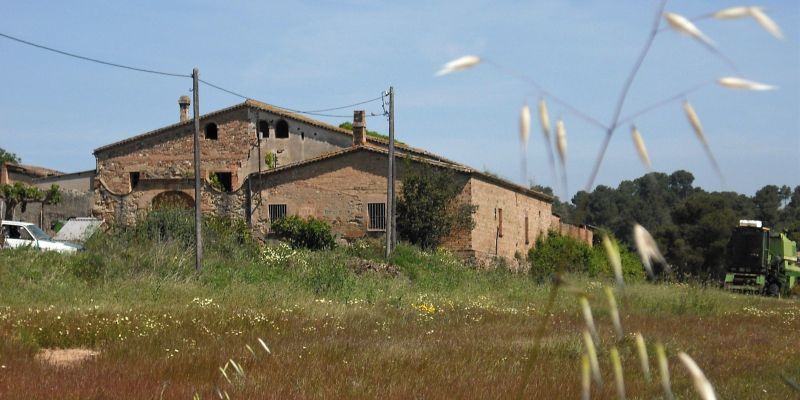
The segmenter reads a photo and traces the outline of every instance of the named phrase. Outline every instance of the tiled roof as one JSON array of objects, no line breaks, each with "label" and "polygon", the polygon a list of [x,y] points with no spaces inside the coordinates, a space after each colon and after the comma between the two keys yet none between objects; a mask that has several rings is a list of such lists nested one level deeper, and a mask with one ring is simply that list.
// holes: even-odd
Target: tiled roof
[{"label": "tiled roof", "polygon": [[18,164],[6,163],[6,166],[9,170],[25,174],[30,176],[37,177],[59,176],[64,174],[63,172],[43,167],[23,164]]},{"label": "tiled roof", "polygon": [[[395,147],[398,152],[398,156],[411,156],[414,160],[467,173],[504,187],[535,197],[544,201],[552,202],[553,197],[524,187],[496,176],[475,170],[469,167],[433,153],[403,144],[396,143]],[[245,107],[249,107],[269,112],[287,118],[302,122],[352,137],[352,132],[305,116],[285,109],[255,100],[249,99],[244,102],[203,115],[201,115],[201,119],[210,117]],[[320,156],[279,167],[263,173],[271,173],[312,163],[344,154],[361,149],[386,154],[388,153],[388,140],[369,136],[367,138],[368,146],[351,147],[326,153]],[[156,136],[171,129],[186,125],[193,125],[193,118],[186,121],[173,124],[110,144],[94,149],[95,154],[126,144]]]},{"label": "tiled roof", "polygon": [[[494,184],[525,194],[543,201],[552,203],[554,198],[544,193],[538,192],[493,175],[482,172],[471,168],[465,165],[452,162],[444,162],[432,158],[404,153],[403,149],[397,149],[396,157],[407,157],[412,160],[430,165],[449,169],[475,176]],[[371,145],[364,146],[354,146],[339,150],[328,152],[316,157],[307,159],[294,163],[285,165],[261,172],[262,175],[267,175],[308,165],[358,151],[368,151],[384,155],[388,155],[388,150],[384,148]],[[257,172],[250,175],[257,176]]]}]

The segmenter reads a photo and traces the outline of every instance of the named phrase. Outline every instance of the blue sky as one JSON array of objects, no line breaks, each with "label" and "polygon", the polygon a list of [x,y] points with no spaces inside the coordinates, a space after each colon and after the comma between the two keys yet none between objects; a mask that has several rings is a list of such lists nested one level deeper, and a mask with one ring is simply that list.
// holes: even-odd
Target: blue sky
[{"label": "blue sky", "polygon": [[[522,183],[517,123],[519,108],[526,101],[535,104],[539,97],[530,87],[485,63],[471,70],[437,78],[433,75],[447,60],[473,53],[529,75],[555,94],[605,123],[610,120],[616,97],[647,35],[658,1],[507,1],[374,2],[366,1],[248,2],[54,2],[0,0],[0,32],[86,56],[147,68],[188,74],[199,66],[202,78],[273,105],[306,110],[333,107],[379,96],[390,84],[396,88],[396,130],[398,139],[480,169],[486,169]],[[725,188],[715,175],[696,140],[678,101],[636,119],[656,171],[690,170],[697,177],[696,184],[710,190],[728,189],[750,194],[765,184],[800,185],[800,1],[758,1],[784,30],[785,40],[773,39],[752,20],[698,21],[698,25],[738,66],[745,77],[781,87],[776,92],[735,92],[712,85],[689,96],[703,123],[708,139],[727,179]],[[191,80],[131,72],[71,59],[0,38],[0,146],[21,156],[24,163],[42,165],[69,172],[94,168],[93,148],[178,121],[177,97],[189,93]],[[659,34],[630,92],[624,115],[699,83],[734,74],[728,66],[693,40],[667,30]],[[570,195],[585,185],[604,133],[551,102],[551,118],[563,117],[568,131],[568,172]],[[596,183],[614,185],[643,173],[625,124],[616,133]],[[542,137],[534,121],[529,150],[527,179],[553,187]],[[672,0],[666,10],[693,17],[741,3],[732,0],[707,1]],[[201,87],[201,114],[235,104],[242,100],[209,87]],[[386,120],[379,117],[368,120],[369,128],[386,133]],[[381,111],[378,102],[366,106],[368,113]],[[336,125],[348,118],[319,118]],[[351,109],[335,112],[352,116]]]}]

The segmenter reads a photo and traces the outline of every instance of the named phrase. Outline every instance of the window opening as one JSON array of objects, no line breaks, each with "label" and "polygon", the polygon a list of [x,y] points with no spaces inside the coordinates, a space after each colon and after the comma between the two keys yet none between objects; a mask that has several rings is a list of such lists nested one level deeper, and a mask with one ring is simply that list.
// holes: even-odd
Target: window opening
[{"label": "window opening", "polygon": [[386,231],[386,203],[368,203],[368,209],[369,219],[368,230],[382,231]]},{"label": "window opening", "polygon": [[498,208],[498,235],[499,237],[503,237],[503,212],[502,208]]},{"label": "window opening", "polygon": [[210,174],[209,179],[210,183],[215,189],[226,192],[232,192],[232,172],[215,172]]},{"label": "window opening", "polygon": [[529,238],[529,219],[527,214],[525,217],[525,243],[526,245],[530,243]]},{"label": "window opening", "polygon": [[205,127],[205,138],[209,140],[217,140],[218,138],[218,129],[217,124],[213,123],[208,123]]},{"label": "window opening", "polygon": [[131,190],[135,189],[138,185],[140,180],[140,172],[130,172],[130,186]]},{"label": "window opening", "polygon": [[263,139],[269,138],[269,123],[265,120],[259,120],[258,125],[257,138],[260,138],[258,139],[265,138]]},{"label": "window opening", "polygon": [[287,204],[268,204],[269,219],[273,222],[285,217],[287,213]]},{"label": "window opening", "polygon": [[289,127],[288,123],[284,120],[280,120],[276,125],[276,138],[288,138],[289,136]]}]

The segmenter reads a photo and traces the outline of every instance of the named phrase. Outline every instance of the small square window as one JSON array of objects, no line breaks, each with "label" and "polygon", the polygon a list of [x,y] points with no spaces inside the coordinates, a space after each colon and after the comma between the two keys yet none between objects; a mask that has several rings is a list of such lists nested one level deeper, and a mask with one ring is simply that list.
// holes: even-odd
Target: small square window
[{"label": "small square window", "polygon": [[368,203],[368,211],[369,217],[368,230],[381,231],[386,231],[386,203]]},{"label": "small square window", "polygon": [[273,222],[285,217],[287,213],[287,204],[268,204],[269,219]]},{"label": "small square window", "polygon": [[225,192],[232,192],[232,173],[228,172],[214,172],[209,175],[209,180],[212,186],[216,189]]},{"label": "small square window", "polygon": [[135,189],[138,185],[140,180],[140,172],[130,172],[129,174],[130,182],[130,186],[131,190]]}]

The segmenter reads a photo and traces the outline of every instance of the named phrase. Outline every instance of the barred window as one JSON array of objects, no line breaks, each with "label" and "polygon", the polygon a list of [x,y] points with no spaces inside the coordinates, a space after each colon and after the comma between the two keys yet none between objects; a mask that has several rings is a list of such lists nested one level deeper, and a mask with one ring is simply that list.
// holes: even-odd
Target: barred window
[{"label": "barred window", "polygon": [[368,207],[369,221],[368,230],[385,231],[386,229],[386,203],[368,203]]},{"label": "barred window", "polygon": [[270,221],[274,222],[286,216],[287,212],[287,204],[269,204],[268,207]]}]

